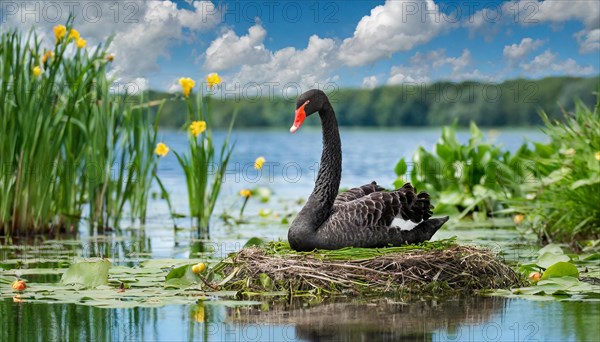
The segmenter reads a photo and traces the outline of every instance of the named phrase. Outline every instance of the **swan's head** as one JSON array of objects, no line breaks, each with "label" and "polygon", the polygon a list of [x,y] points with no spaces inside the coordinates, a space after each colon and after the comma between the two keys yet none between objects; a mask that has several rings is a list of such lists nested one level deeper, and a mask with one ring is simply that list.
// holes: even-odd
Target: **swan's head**
[{"label": "swan's head", "polygon": [[306,118],[316,112],[320,111],[325,105],[328,101],[326,94],[322,91],[317,89],[312,89],[300,95],[296,103],[295,118],[294,122],[291,128],[290,127],[290,132],[293,133],[300,127]]}]

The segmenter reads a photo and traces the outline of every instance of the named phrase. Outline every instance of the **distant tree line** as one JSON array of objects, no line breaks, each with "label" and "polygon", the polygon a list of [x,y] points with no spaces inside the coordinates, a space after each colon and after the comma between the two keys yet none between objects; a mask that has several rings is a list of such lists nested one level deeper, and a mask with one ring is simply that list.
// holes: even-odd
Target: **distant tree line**
[{"label": "distant tree line", "polygon": [[[341,89],[328,92],[336,112],[340,126],[382,127],[417,126],[437,126],[446,125],[456,122],[462,126],[467,126],[471,120],[482,126],[530,126],[542,124],[538,111],[543,110],[552,118],[561,119],[563,110],[574,110],[576,100],[580,100],[589,107],[593,107],[600,84],[600,76],[591,78],[553,77],[537,80],[519,79],[496,83],[465,82],[461,83],[441,82],[425,85],[410,85],[384,86],[373,89]],[[295,99],[281,97],[261,98],[221,99],[218,94],[211,98],[209,103],[212,113],[212,120],[210,124],[214,127],[226,127],[232,115],[237,111],[236,127],[242,128],[265,127],[285,127],[290,125],[293,120]],[[162,99],[168,99],[163,106],[160,121],[162,127],[181,127],[185,121],[186,105],[180,95],[151,91],[144,101]],[[307,120],[308,125],[318,125],[320,120]]]}]

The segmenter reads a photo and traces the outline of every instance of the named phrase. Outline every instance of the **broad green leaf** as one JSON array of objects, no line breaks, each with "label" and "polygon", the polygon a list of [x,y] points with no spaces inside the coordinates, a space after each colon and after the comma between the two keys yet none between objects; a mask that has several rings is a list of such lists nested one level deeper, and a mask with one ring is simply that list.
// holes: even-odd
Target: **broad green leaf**
[{"label": "broad green leaf", "polygon": [[257,237],[252,237],[247,241],[243,247],[259,246],[264,244],[265,243],[264,240],[261,239]]},{"label": "broad green leaf", "polygon": [[539,267],[544,268],[546,269],[555,264],[559,262],[569,262],[570,258],[566,255],[562,254],[556,254],[548,252],[545,252],[544,254],[539,257],[537,262],[536,263]]},{"label": "broad green leaf", "polygon": [[404,176],[407,170],[407,165],[403,157],[396,165],[394,170],[396,175],[399,176]]},{"label": "broad green leaf", "polygon": [[557,262],[548,268],[543,274],[541,278],[543,280],[556,277],[564,277],[566,276],[578,278],[579,276],[579,272],[576,266],[568,262]]},{"label": "broad green leaf", "polygon": [[549,252],[547,253],[560,254],[564,254],[560,246],[556,244],[548,244],[537,252],[539,256],[540,255],[544,255],[542,254]]},{"label": "broad green leaf", "polygon": [[80,262],[73,265],[64,273],[61,279],[61,283],[65,285],[70,285],[74,284],[83,286],[85,288],[94,288],[99,286],[108,284],[108,274],[111,262],[105,259],[92,262]]},{"label": "broad green leaf", "polygon": [[196,274],[192,270],[192,265],[185,265],[173,269],[168,273],[165,279],[167,283],[172,280],[180,280],[184,283],[191,284],[196,283],[199,279]]}]

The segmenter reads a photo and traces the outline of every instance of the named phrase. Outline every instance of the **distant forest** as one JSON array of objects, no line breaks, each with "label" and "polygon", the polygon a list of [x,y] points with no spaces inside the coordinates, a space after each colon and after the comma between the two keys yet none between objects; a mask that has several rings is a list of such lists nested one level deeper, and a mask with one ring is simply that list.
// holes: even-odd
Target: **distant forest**
[{"label": "distant forest", "polygon": [[[478,125],[490,127],[509,126],[532,126],[541,124],[539,111],[543,110],[552,118],[561,119],[563,110],[573,110],[576,99],[591,107],[595,104],[597,92],[600,88],[600,76],[591,78],[554,77],[537,80],[512,80],[497,84],[470,82],[457,83],[443,82],[419,86],[400,85],[396,86],[384,86],[373,89],[342,89],[328,92],[336,112],[340,126],[382,127],[415,126],[439,126],[455,123],[465,127],[471,121],[475,121]],[[232,114],[237,111],[236,128],[281,127],[290,126],[293,120],[295,100],[281,97],[237,100],[231,99],[222,100],[218,94],[210,99],[213,127],[227,127]],[[173,94],[150,91],[144,101],[163,99],[168,99],[163,106],[160,121],[161,126],[179,128],[185,123],[185,103],[180,94]],[[319,120],[307,120],[307,124],[314,125],[320,124]]]}]

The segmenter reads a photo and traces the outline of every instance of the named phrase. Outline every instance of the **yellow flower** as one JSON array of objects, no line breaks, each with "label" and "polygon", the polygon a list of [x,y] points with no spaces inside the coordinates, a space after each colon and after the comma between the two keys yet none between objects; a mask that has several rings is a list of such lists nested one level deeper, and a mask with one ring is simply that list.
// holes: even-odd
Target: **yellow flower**
[{"label": "yellow flower", "polygon": [[199,303],[193,312],[193,316],[196,322],[203,323],[205,320],[205,312],[204,307],[202,303]]},{"label": "yellow flower", "polygon": [[24,291],[27,287],[25,281],[21,280],[19,280],[12,283],[12,289],[18,291]]},{"label": "yellow flower", "polygon": [[155,153],[160,156],[163,157],[167,155],[169,151],[169,148],[165,144],[161,142],[162,143],[158,143],[155,150]]},{"label": "yellow flower", "polygon": [[106,57],[107,61],[112,62],[113,62],[115,57],[114,54],[110,54]]},{"label": "yellow flower", "polygon": [[68,40],[74,39],[76,40],[80,38],[80,36],[79,32],[75,29],[72,29],[69,31]]},{"label": "yellow flower", "polygon": [[33,72],[34,77],[39,77],[42,72],[40,67],[39,66],[35,66],[33,69],[32,74]]},{"label": "yellow flower", "polygon": [[206,269],[206,265],[203,263],[199,263],[197,264],[192,266],[192,269],[193,273],[198,274],[202,272]]},{"label": "yellow flower", "polygon": [[518,225],[519,224],[524,220],[525,216],[523,214],[519,214],[514,216],[514,223]]},{"label": "yellow flower", "polygon": [[258,170],[262,169],[263,165],[264,164],[266,160],[263,156],[256,158],[254,165],[254,167],[257,171]]},{"label": "yellow flower", "polygon": [[190,128],[191,131],[194,136],[195,137],[196,137],[206,130],[206,122],[204,121],[195,121],[191,123]]},{"label": "yellow flower", "polygon": [[221,79],[217,73],[212,73],[207,76],[207,82],[209,87],[212,88],[212,87],[221,83]]},{"label": "yellow flower", "polygon": [[66,34],[66,27],[63,25],[58,25],[53,28],[57,44]]},{"label": "yellow flower", "polygon": [[247,198],[249,198],[251,195],[251,191],[247,189],[242,189],[240,192],[240,196]]},{"label": "yellow flower", "polygon": [[54,55],[53,51],[46,51],[42,57],[42,63],[46,63],[51,57],[52,59]]},{"label": "yellow flower", "polygon": [[528,277],[530,281],[536,283],[540,280],[541,276],[542,275],[538,272],[531,272]]},{"label": "yellow flower", "polygon": [[595,155],[595,159],[598,161],[600,161],[600,151],[598,152],[596,152]]},{"label": "yellow flower", "polygon": [[76,43],[77,47],[81,49],[86,47],[87,43],[87,41],[82,38],[78,38],[76,41]]},{"label": "yellow flower", "polygon": [[185,97],[188,97],[193,87],[194,89],[195,85],[195,81],[193,79],[189,78],[181,78],[180,77],[179,82],[183,90],[183,93]]}]

